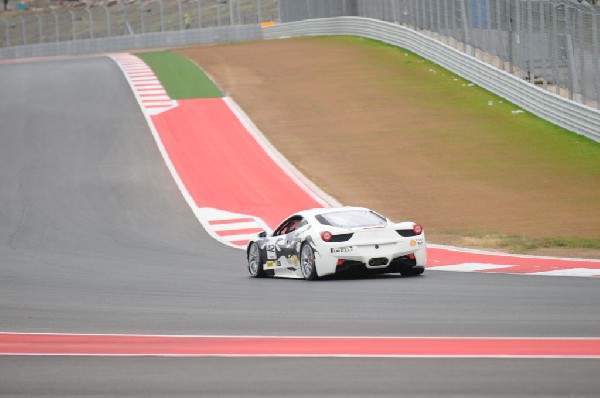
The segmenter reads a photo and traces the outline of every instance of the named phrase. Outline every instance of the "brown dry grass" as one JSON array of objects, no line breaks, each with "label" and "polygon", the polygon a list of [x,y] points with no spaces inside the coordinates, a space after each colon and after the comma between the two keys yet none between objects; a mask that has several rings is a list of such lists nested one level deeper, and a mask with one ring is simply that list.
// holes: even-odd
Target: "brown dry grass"
[{"label": "brown dry grass", "polygon": [[[534,238],[579,236],[600,239],[600,159],[589,160],[589,142],[577,136],[563,132],[528,115],[513,115],[514,106],[464,82],[445,71],[405,52],[354,38],[310,38],[205,46],[177,50],[192,59],[213,77],[225,93],[236,100],[273,144],[308,177],[343,204],[371,207],[396,220],[411,219],[426,225],[431,242],[500,248],[487,234],[521,235]],[[551,252],[574,256],[580,254],[560,249]],[[582,148],[582,156],[565,156],[565,151],[572,153]],[[591,250],[584,255],[600,258],[600,251]]]}]

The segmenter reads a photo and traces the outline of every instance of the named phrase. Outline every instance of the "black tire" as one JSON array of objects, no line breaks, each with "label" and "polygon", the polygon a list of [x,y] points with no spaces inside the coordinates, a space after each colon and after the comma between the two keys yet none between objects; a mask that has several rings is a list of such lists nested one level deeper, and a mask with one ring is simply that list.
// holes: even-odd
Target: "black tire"
[{"label": "black tire", "polygon": [[314,280],[318,279],[316,268],[314,252],[312,248],[309,243],[304,243],[301,248],[300,253],[300,265],[301,271],[303,275],[306,280]]},{"label": "black tire", "polygon": [[400,270],[400,274],[404,277],[416,276],[419,275],[423,274],[424,270],[424,266],[413,266],[415,267],[408,268],[404,268]]},{"label": "black tire", "polygon": [[263,266],[264,260],[257,243],[252,242],[248,248],[247,253],[248,270],[251,276],[257,278],[261,278],[266,276]]}]

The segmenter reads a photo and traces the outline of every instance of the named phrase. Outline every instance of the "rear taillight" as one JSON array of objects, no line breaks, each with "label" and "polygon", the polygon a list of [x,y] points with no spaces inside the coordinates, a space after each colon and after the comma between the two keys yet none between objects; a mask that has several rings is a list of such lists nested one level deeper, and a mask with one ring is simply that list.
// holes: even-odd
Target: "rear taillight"
[{"label": "rear taillight", "polygon": [[330,242],[332,239],[333,235],[328,231],[322,231],[320,235],[323,241],[328,242]]},{"label": "rear taillight", "polygon": [[420,235],[423,231],[423,227],[419,224],[415,224],[413,227],[413,231],[415,235]]},{"label": "rear taillight", "polygon": [[332,235],[331,242],[344,242],[350,240],[350,239],[353,235],[353,233],[348,233],[346,234],[342,234]]}]

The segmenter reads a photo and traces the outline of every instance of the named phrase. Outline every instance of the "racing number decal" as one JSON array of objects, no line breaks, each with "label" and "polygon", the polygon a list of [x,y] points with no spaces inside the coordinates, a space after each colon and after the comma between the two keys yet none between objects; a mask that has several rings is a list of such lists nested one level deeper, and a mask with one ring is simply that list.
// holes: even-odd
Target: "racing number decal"
[{"label": "racing number decal", "polygon": [[266,247],[267,259],[269,260],[273,260],[277,259],[275,246],[273,245],[267,245]]}]

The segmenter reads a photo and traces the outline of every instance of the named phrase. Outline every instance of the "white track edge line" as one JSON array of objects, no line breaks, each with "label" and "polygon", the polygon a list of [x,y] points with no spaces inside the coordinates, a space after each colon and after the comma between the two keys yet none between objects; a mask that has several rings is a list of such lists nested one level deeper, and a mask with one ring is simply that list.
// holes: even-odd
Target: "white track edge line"
[{"label": "white track edge line", "polygon": [[232,338],[263,339],[267,338],[282,339],[346,339],[350,340],[357,339],[389,340],[393,339],[412,340],[410,339],[431,340],[437,340],[441,339],[450,340],[503,340],[507,341],[530,340],[541,340],[550,341],[555,340],[574,341],[595,340],[600,342],[600,336],[582,337],[572,337],[574,336],[563,337],[541,336],[543,337],[527,336],[522,337],[514,336],[335,336],[329,335],[329,336],[269,335],[178,335],[142,334],[128,334],[76,333],[58,333],[46,332],[42,333],[28,332],[0,332],[0,335],[20,335],[43,336],[72,336],[95,337],[146,337],[159,338],[163,337],[168,338]]},{"label": "white track edge line", "polygon": [[86,353],[6,353],[0,352],[0,356],[58,356],[81,357],[159,357],[176,358],[213,357],[236,358],[248,357],[253,358],[270,358],[270,357],[283,358],[383,358],[432,359],[436,358],[457,359],[538,359],[542,360],[547,359],[571,359],[594,360],[600,359],[600,355],[536,355],[431,355],[412,355],[390,354],[391,355],[379,354],[370,355],[348,354],[240,354],[160,354],[152,353],[130,354],[108,354]]}]

